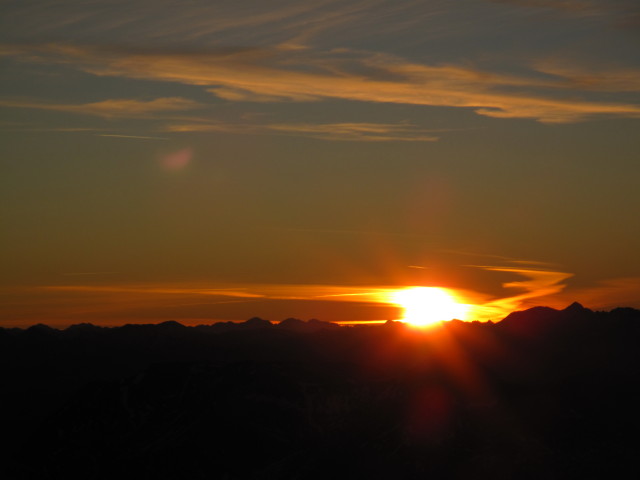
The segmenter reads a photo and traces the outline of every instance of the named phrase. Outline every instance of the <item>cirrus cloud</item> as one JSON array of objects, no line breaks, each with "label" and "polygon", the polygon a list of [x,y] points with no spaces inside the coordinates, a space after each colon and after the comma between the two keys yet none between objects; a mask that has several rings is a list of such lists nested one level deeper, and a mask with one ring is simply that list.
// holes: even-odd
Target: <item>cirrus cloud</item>
[{"label": "cirrus cloud", "polygon": [[147,101],[143,101],[132,99],[110,99],[97,102],[81,104],[57,104],[34,101],[6,100],[0,100],[0,106],[12,108],[25,108],[47,110],[99,116],[106,118],[146,118],[159,112],[170,112],[190,110],[200,107],[198,103],[187,99],[176,97],[160,98]]},{"label": "cirrus cloud", "polygon": [[279,48],[263,49],[253,48],[212,50],[208,52],[176,52],[152,50],[132,50],[56,44],[5,46],[1,52],[29,62],[65,64],[97,76],[110,76],[159,81],[201,86],[218,97],[230,101],[261,102],[304,102],[332,99],[365,102],[465,108],[487,117],[532,119],[549,123],[569,123],[588,119],[595,116],[640,117],[640,105],[628,101],[593,98],[589,94],[594,88],[576,89],[577,84],[558,70],[554,78],[541,72],[531,71],[529,75],[517,75],[485,71],[468,66],[450,65],[433,65],[414,63],[386,54],[378,54],[341,49],[316,53]]},{"label": "cirrus cloud", "polygon": [[219,132],[239,134],[262,134],[267,133],[300,136],[335,141],[367,141],[371,142],[390,141],[410,141],[414,142],[437,141],[438,137],[433,135],[432,131],[419,128],[409,124],[355,123],[331,123],[319,124],[303,123],[251,124],[205,123],[193,123],[189,124],[176,124],[168,126],[165,130],[169,132],[179,133],[198,132]]}]

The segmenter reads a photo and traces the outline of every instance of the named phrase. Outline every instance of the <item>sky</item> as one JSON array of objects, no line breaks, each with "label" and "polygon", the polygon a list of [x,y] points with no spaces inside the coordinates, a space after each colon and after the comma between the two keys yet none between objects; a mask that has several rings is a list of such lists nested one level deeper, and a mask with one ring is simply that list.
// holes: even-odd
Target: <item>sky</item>
[{"label": "sky", "polygon": [[0,5],[0,326],[61,325],[84,322],[108,324],[178,320],[188,324],[259,317],[277,321],[289,317],[335,321],[396,319],[400,309],[387,300],[391,291],[410,286],[444,287],[476,309],[472,320],[498,320],[511,311],[541,304],[561,308],[577,300],[589,308],[640,307],[640,134],[640,4],[634,0],[617,0],[227,1],[99,0],[73,1],[1,0]]}]

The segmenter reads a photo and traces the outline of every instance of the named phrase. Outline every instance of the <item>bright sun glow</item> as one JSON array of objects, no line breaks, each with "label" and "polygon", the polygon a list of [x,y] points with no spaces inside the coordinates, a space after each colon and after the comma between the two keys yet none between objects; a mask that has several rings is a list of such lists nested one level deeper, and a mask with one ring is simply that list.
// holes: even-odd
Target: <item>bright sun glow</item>
[{"label": "bright sun glow", "polygon": [[402,307],[404,311],[402,321],[409,323],[415,326],[428,326],[444,320],[450,320],[454,319],[465,320],[470,306],[458,302],[455,298],[447,289],[434,287],[412,287],[395,292],[392,296],[393,302]]}]

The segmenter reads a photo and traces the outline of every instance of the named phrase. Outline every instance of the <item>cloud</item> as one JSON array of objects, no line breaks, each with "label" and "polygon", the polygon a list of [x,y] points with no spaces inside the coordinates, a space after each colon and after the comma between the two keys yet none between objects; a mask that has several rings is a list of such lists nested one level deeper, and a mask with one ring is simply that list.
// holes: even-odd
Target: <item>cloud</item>
[{"label": "cloud", "polygon": [[616,28],[628,30],[638,30],[640,26],[640,3],[636,0],[489,0],[490,2],[495,3],[511,5],[518,7],[534,9],[543,9],[549,11],[554,11],[560,14],[578,17],[602,18],[607,23]]},{"label": "cloud", "polygon": [[260,298],[265,296],[257,293],[250,293],[244,289],[224,288],[194,287],[175,285],[155,285],[100,285],[96,286],[88,285],[73,285],[51,286],[39,287],[40,289],[48,291],[87,292],[102,293],[129,293],[155,295],[159,294],[164,295],[198,295],[251,298]]},{"label": "cloud", "polygon": [[[264,297],[258,293],[249,292],[241,288],[213,288],[171,284],[110,284],[101,285],[65,285],[34,287],[17,287],[0,289],[0,293],[12,300],[0,306],[0,316],[20,326],[43,322],[53,325],[58,324],[68,325],[78,321],[97,321],[111,323],[123,323],[175,318],[194,320],[192,315],[200,315],[201,323],[211,322],[210,306],[218,305],[251,303],[259,301]],[[204,305],[193,311],[189,305]]]},{"label": "cloud", "polygon": [[132,45],[184,47],[223,45],[279,45],[291,50],[304,49],[314,40],[342,45],[350,39],[366,37],[378,38],[385,33],[407,33],[410,27],[420,28],[419,21],[441,10],[443,6],[417,0],[405,0],[401,2],[389,0],[317,0],[311,3],[292,0],[245,0],[241,2],[198,0],[178,3],[168,0],[67,0],[53,4],[45,0],[23,0],[19,2],[5,2],[0,22],[1,37],[14,42],[64,41],[94,44],[120,42]]},{"label": "cloud", "polygon": [[522,278],[520,279],[502,283],[502,288],[520,290],[521,293],[488,301],[475,307],[473,315],[480,319],[493,320],[499,320],[505,317],[508,313],[538,305],[542,302],[548,302],[552,297],[563,291],[566,287],[565,281],[574,275],[570,273],[540,268],[526,268],[499,266],[474,266],[485,271],[514,274]]},{"label": "cloud", "polygon": [[[268,303],[287,301],[328,302],[354,302],[387,307],[386,300],[389,289],[382,288],[316,285],[254,284],[227,287],[181,284],[157,284],[66,285],[14,288],[12,292],[13,304],[2,306],[7,310],[29,314],[40,313],[43,318],[63,319],[68,322],[75,318],[85,321],[102,318],[112,318],[120,321],[143,318],[150,315],[154,320],[178,313],[186,320],[193,322],[192,313],[183,309],[189,306],[204,306],[196,311],[206,316],[201,321],[208,323],[215,318],[228,320],[230,317],[216,317],[218,305],[259,303],[264,307]],[[251,314],[259,314],[259,309]]]},{"label": "cloud", "polygon": [[303,136],[325,140],[336,141],[367,141],[371,142],[394,141],[437,141],[438,137],[433,135],[431,130],[425,130],[410,124],[355,123],[343,123],[313,124],[307,123],[285,124],[229,124],[200,123],[196,124],[177,124],[166,127],[167,132],[219,132],[243,134],[251,133],[256,134],[273,133],[287,135]]},{"label": "cloud", "polygon": [[509,4],[530,8],[539,8],[555,10],[583,16],[591,16],[609,13],[619,13],[617,14],[637,12],[640,8],[635,0],[489,0],[494,3]]},{"label": "cloud", "polygon": [[[632,103],[581,99],[575,83],[562,78],[545,78],[537,72],[520,76],[479,70],[468,66],[417,64],[386,54],[375,54],[342,49],[316,53],[278,48],[264,49],[225,49],[207,52],[170,52],[154,50],[129,50],[55,44],[5,47],[4,53],[32,62],[72,65],[81,70],[99,76],[112,76],[169,82],[201,86],[218,97],[230,101],[293,102],[335,99],[365,102],[468,108],[481,115],[497,118],[523,118],[552,123],[576,122],[600,115],[623,117],[640,117],[640,106]],[[105,111],[117,111],[117,105],[105,105]],[[97,105],[93,111],[101,112]]]},{"label": "cloud", "polygon": [[544,296],[552,295],[561,291],[567,286],[561,282],[573,276],[574,275],[570,273],[539,269],[502,267],[482,267],[488,271],[514,273],[526,278],[523,280],[518,280],[504,283],[502,288],[507,288],[524,290],[524,292],[508,299],[519,302],[533,298]]},{"label": "cloud", "polygon": [[542,73],[556,77],[568,87],[588,91],[615,92],[640,92],[640,69],[634,68],[620,68],[612,67],[595,70],[586,68],[582,66],[569,63],[564,59],[548,59],[535,62],[534,66],[536,70]]},{"label": "cloud", "polygon": [[[215,317],[223,314],[215,305],[240,304],[254,305],[258,301],[261,309],[269,310],[268,304],[275,302],[336,302],[383,307],[394,307],[393,296],[400,286],[362,286],[298,284],[252,284],[227,286],[184,284],[153,284],[60,285],[56,286],[11,288],[2,292],[13,300],[2,307],[17,320],[23,315],[31,321],[44,319],[69,322],[76,318],[84,321],[109,317],[120,322],[146,318],[159,319],[179,313],[185,320],[194,321],[192,315],[202,315],[199,320],[208,324],[213,318],[226,319],[239,317]],[[503,283],[503,288],[516,291],[514,295],[491,299],[479,292],[455,289],[456,295],[471,306],[469,319],[498,321],[513,311],[540,305],[562,308],[576,300],[591,308],[608,309],[621,306],[639,307],[640,277],[607,279],[595,286],[566,292],[566,281],[573,274],[544,268],[523,268],[508,266],[475,266],[485,271],[515,275],[515,279]],[[195,312],[185,311],[184,306],[204,306]],[[242,307],[241,312],[252,312],[246,308]],[[260,309],[252,314],[262,314]],[[77,275],[93,275],[90,272]],[[232,310],[224,310],[224,316]],[[321,303],[313,303],[317,308]]]},{"label": "cloud", "polygon": [[542,8],[552,9],[566,12],[579,13],[587,13],[599,10],[599,2],[594,0],[490,0],[494,3],[510,4],[523,7]]},{"label": "cloud", "polygon": [[101,271],[97,272],[70,272],[64,273],[61,275],[68,276],[95,276],[112,275],[120,273],[121,272],[107,271]]},{"label": "cloud", "polygon": [[600,281],[597,285],[572,291],[571,295],[574,300],[578,300],[591,308],[598,309],[609,309],[617,307],[629,307],[640,308],[640,277],[626,277],[624,278],[617,278]]},{"label": "cloud", "polygon": [[104,285],[57,285],[26,288],[31,291],[56,292],[73,292],[89,294],[130,294],[150,296],[174,296],[178,298],[212,297],[224,299],[226,297],[233,298],[287,300],[315,300],[335,297],[336,301],[356,301],[379,302],[387,298],[389,293],[397,289],[392,287],[375,287],[305,284],[248,284],[240,286],[223,287],[215,286],[179,284],[116,284]]},{"label": "cloud", "polygon": [[160,98],[148,101],[143,101],[131,99],[111,99],[98,102],[82,104],[56,104],[30,101],[8,100],[0,100],[0,106],[15,108],[23,108],[49,110],[97,116],[108,118],[147,118],[159,112],[171,112],[189,110],[201,107],[198,103],[187,99],[176,97]]},{"label": "cloud", "polygon": [[[85,133],[89,132],[92,133],[104,131],[104,129],[100,129],[88,127],[36,127],[24,126],[21,124],[10,124],[4,125],[0,124],[0,128],[4,131],[17,132],[50,132]],[[1,102],[0,101],[0,106],[3,106]]]},{"label": "cloud", "polygon": [[27,290],[47,292],[64,292],[86,294],[128,294],[153,298],[158,296],[173,297],[180,299],[210,297],[221,300],[232,299],[307,300],[332,299],[336,301],[357,302],[386,303],[391,292],[397,291],[397,287],[348,286],[340,285],[296,284],[250,284],[239,286],[226,287],[210,286],[195,286],[179,284],[114,285],[64,285],[33,287]]},{"label": "cloud", "polygon": [[208,324],[214,321],[241,320],[257,315],[269,318],[284,318],[292,316],[322,318],[326,320],[365,320],[390,318],[398,309],[386,301],[389,289],[370,287],[315,285],[258,284],[228,286],[182,283],[152,284],[121,284],[36,286],[26,287],[0,287],[0,293],[8,300],[0,305],[0,316],[4,319],[3,326],[18,326],[23,327],[39,322],[44,322],[50,325],[66,326],[78,322],[97,322],[104,325],[145,322],[174,319],[191,324]]},{"label": "cloud", "polygon": [[[546,267],[551,268],[558,266],[552,263],[536,260],[524,259],[520,259],[507,256],[488,253],[482,253],[470,250],[452,249],[442,249],[438,252],[446,254],[452,254],[457,256],[470,257],[475,257],[476,260],[483,259],[490,259],[494,261],[500,261],[510,265],[528,266],[534,268]],[[477,265],[467,265],[473,268],[478,268]]]},{"label": "cloud", "polygon": [[411,125],[380,124],[366,123],[336,123],[332,124],[291,124],[269,125],[269,129],[284,132],[301,134],[328,140],[382,141],[437,141],[438,137],[430,135]]},{"label": "cloud", "polygon": [[134,135],[114,134],[96,134],[97,136],[106,137],[122,138],[131,139],[154,140],[169,140],[168,138],[164,137],[145,136],[139,135]]},{"label": "cloud", "polygon": [[[433,135],[433,131],[420,128],[411,124],[357,123],[330,123],[322,124],[300,123],[280,123],[274,124],[262,123],[220,123],[202,118],[184,118],[191,123],[175,123],[164,127],[162,131],[174,133],[199,132],[220,132],[238,134],[260,134],[273,133],[287,135],[303,136],[325,140],[348,141],[435,141],[439,138]],[[32,101],[0,100],[0,106],[15,108],[50,110],[87,115],[93,115],[105,118],[154,118],[157,113],[164,113],[201,108],[205,105],[182,98],[161,98],[149,101],[141,101],[126,99],[119,99],[83,104],[56,104]],[[130,135],[111,133],[95,133],[103,137],[111,137],[154,140],[167,140],[163,137],[143,135]],[[64,129],[64,131],[95,131],[95,129],[81,128],[83,129]],[[178,119],[168,119],[173,122]],[[42,129],[48,131],[52,129]]]},{"label": "cloud", "polygon": [[169,0],[91,0],[67,0],[53,4],[45,0],[24,0],[3,6],[4,34],[13,38],[75,38],[94,43],[109,38],[126,38],[137,43],[167,42],[173,45],[182,43],[215,41],[223,38],[227,43],[237,41],[239,37],[260,43],[284,40],[310,31],[314,32],[351,18],[354,13],[368,8],[379,1],[362,1],[349,5],[339,0],[318,0],[314,2],[243,0],[242,5],[232,2],[192,0],[178,4]]}]

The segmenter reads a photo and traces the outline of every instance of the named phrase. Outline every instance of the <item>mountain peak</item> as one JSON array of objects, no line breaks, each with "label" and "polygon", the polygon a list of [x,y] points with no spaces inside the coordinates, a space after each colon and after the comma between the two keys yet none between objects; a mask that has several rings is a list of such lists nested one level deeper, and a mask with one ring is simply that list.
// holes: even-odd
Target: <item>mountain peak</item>
[{"label": "mountain peak", "polygon": [[562,313],[566,315],[577,316],[582,316],[592,314],[592,310],[589,309],[577,302],[573,302],[573,303],[564,309]]},{"label": "mountain peak", "polygon": [[586,309],[583,305],[578,302],[573,302],[573,303],[564,309],[564,311],[579,311],[586,310]]},{"label": "mountain peak", "polygon": [[268,321],[259,317],[253,317],[248,320],[242,323],[243,326],[250,328],[263,328],[272,326],[271,322]]},{"label": "mountain peak", "polygon": [[165,321],[156,325],[164,329],[181,329],[186,328],[185,325],[173,320],[168,320],[170,321]]}]

